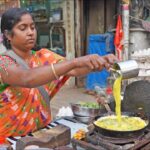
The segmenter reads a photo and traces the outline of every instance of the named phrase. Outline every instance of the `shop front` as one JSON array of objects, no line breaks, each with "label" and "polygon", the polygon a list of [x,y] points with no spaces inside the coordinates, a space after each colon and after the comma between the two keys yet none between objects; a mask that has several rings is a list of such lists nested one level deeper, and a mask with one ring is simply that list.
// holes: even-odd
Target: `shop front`
[{"label": "shop front", "polygon": [[34,16],[37,28],[38,33],[38,37],[37,42],[39,47],[44,47],[50,49],[59,53],[62,55],[65,55],[65,33],[63,25],[63,10],[62,5],[63,7],[63,1],[61,0],[20,0],[20,5],[21,7],[26,9]]}]

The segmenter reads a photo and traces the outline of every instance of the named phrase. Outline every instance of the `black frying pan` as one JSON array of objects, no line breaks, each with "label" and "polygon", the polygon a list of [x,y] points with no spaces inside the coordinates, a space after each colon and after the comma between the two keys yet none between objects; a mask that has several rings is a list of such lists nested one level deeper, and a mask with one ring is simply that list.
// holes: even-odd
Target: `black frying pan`
[{"label": "black frying pan", "polygon": [[143,133],[149,124],[149,120],[145,115],[144,118],[139,115],[141,114],[137,114],[129,112],[125,112],[121,114],[123,115],[132,116],[139,117],[146,121],[147,123],[147,125],[143,128],[138,130],[130,131],[116,131],[103,128],[102,128],[98,126],[94,123],[96,120],[100,119],[100,117],[109,116],[111,115],[107,113],[100,116],[98,116],[96,117],[94,122],[93,123],[95,127],[95,130],[99,133],[100,133],[105,136],[113,137],[118,138],[131,138],[139,136]]}]

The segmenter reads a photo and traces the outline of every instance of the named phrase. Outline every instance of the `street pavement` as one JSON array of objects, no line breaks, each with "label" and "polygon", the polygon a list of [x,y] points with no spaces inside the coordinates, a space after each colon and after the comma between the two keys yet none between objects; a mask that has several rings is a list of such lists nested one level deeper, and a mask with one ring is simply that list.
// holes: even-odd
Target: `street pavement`
[{"label": "street pavement", "polygon": [[85,88],[70,87],[69,85],[64,85],[60,90],[54,97],[51,102],[51,108],[53,117],[55,118],[57,113],[58,113],[58,110],[64,106],[65,107],[70,106],[70,103],[82,101],[85,102],[92,102],[90,101],[96,102],[95,97],[92,95],[87,94],[85,91],[86,91]]}]

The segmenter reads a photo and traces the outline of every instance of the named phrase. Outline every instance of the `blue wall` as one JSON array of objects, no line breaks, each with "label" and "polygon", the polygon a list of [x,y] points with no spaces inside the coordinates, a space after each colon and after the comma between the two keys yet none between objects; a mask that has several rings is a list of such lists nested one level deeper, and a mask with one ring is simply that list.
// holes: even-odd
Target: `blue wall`
[{"label": "blue wall", "polygon": [[[88,54],[97,54],[101,56],[108,55],[106,54],[114,53],[115,49],[114,44],[114,37],[112,33],[106,33],[104,34],[91,34],[89,37]],[[96,86],[99,86],[103,88],[106,87],[107,83],[107,78],[110,74],[109,73],[106,69],[101,70],[103,71],[97,72],[93,72],[88,74],[86,78],[86,89],[89,90],[94,90],[95,85]]]}]

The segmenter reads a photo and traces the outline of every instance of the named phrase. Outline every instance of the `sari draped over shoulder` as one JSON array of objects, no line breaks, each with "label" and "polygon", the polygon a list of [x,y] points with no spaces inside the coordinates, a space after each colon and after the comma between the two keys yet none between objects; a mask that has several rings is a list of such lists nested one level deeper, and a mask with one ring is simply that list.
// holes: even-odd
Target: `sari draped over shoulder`
[{"label": "sari draped over shoulder", "polygon": [[[19,136],[27,135],[29,133],[46,126],[51,120],[51,116],[48,112],[48,107],[42,97],[37,88],[24,88],[20,87],[10,86],[6,84],[4,84],[0,86],[0,137]],[[52,63],[56,63],[64,60],[65,59],[61,56],[46,49],[41,49],[41,50],[33,53],[29,63],[29,66],[32,68],[45,65],[48,65]],[[43,86],[48,93],[51,99],[54,95],[55,95],[62,85],[67,81],[68,77],[66,76],[62,76],[57,80],[51,81],[51,82]],[[16,62],[10,58],[6,56],[0,56],[0,71],[6,68],[7,71],[7,65],[15,64]]]}]

